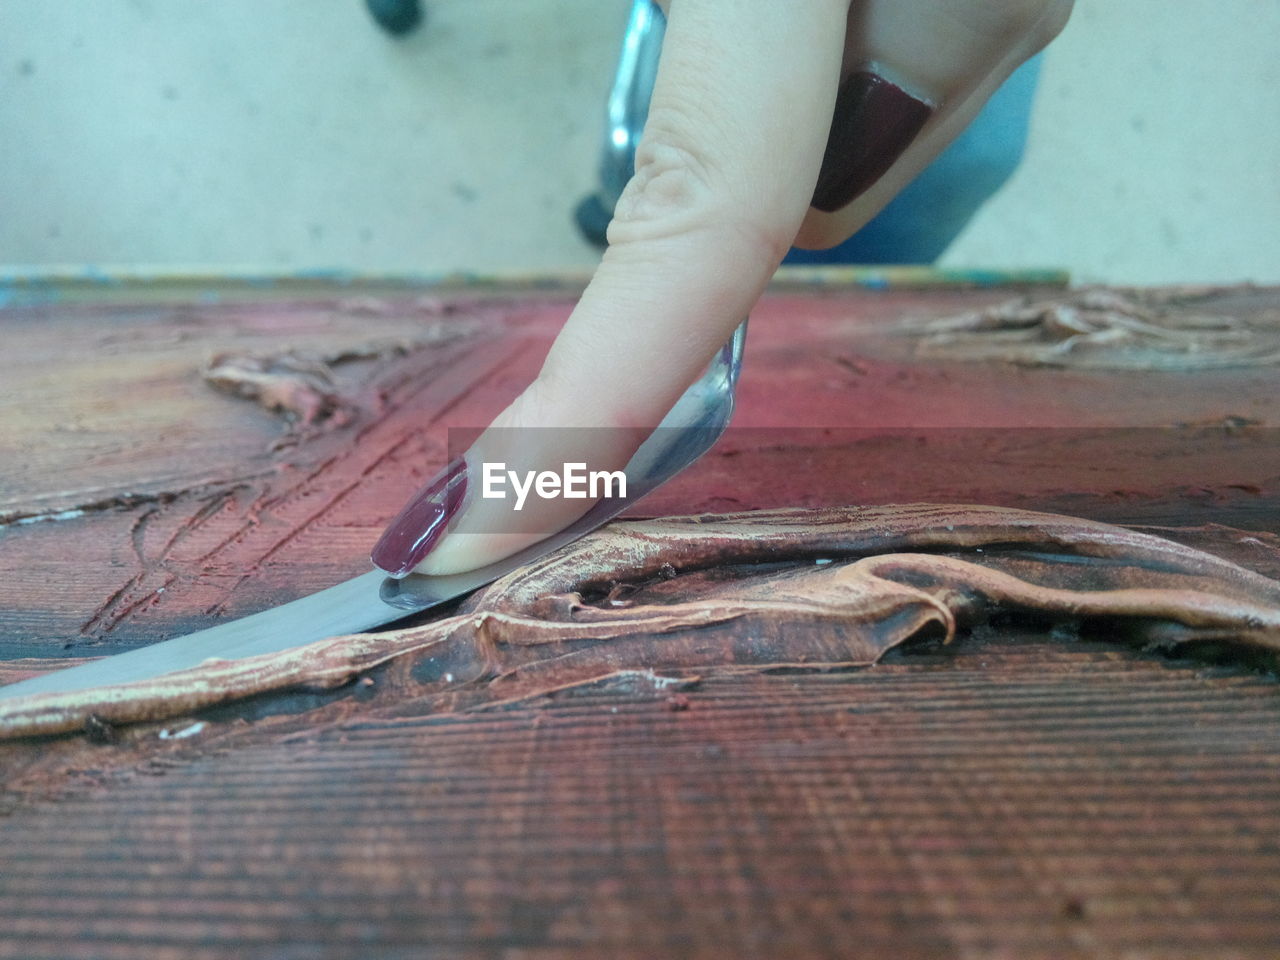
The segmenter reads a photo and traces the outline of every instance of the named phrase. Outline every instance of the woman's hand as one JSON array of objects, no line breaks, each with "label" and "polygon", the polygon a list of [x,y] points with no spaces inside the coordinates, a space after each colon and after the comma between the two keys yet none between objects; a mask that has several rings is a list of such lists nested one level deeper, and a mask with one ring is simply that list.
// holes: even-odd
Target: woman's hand
[{"label": "woman's hand", "polygon": [[392,574],[457,572],[492,562],[562,528],[590,507],[592,500],[530,497],[517,513],[513,501],[481,497],[483,464],[501,462],[518,471],[562,471],[565,462],[585,462],[591,470],[619,470],[754,304],[790,246],[835,246],[868,221],[959,134],[1008,75],[1053,38],[1067,21],[1070,0],[808,0],[673,0],[647,123],[636,156],[636,172],[616,206],[602,263],[552,347],[537,379],[476,442],[466,457],[416,496],[375,547],[374,562]]}]

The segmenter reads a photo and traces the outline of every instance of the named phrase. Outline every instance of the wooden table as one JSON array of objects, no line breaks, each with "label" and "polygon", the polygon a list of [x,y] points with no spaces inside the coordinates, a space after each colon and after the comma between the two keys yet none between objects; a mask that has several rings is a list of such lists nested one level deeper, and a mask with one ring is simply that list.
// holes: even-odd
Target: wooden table
[{"label": "wooden table", "polygon": [[[930,634],[861,669],[700,667],[697,680],[668,686],[637,673],[480,709],[443,709],[432,661],[406,657],[341,690],[264,695],[169,721],[66,737],[0,743],[0,957],[1076,957],[1270,957],[1280,952],[1280,690],[1273,677],[1230,649],[1216,662],[1135,649],[1098,630],[1083,637],[1020,619],[994,621],[944,647]],[[561,291],[426,291],[374,296],[352,288],[336,298],[227,297],[217,302],[46,304],[1,310],[0,396],[0,680],[134,647],[282,602],[366,571],[369,545],[407,495],[444,463],[448,427],[480,427],[527,383],[573,300]],[[929,321],[1063,296],[1060,290],[963,287],[870,290],[840,285],[775,289],[753,316],[735,428],[708,458],[636,510],[635,516],[897,502],[981,503],[1062,512],[1156,532],[1280,579],[1280,379],[1272,362],[1173,371],[1110,369],[1094,360],[1011,363],[970,336],[941,335]],[[1160,311],[1237,319],[1261,338],[1280,330],[1280,290],[1233,289],[1162,294]],[[264,375],[257,400],[219,390],[211,379],[248,391],[250,363]]]}]

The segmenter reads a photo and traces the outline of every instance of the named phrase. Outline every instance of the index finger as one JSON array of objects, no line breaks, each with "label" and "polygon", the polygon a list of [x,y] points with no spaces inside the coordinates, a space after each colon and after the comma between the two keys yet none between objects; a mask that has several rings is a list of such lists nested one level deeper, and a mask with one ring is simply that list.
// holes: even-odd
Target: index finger
[{"label": "index finger", "polygon": [[827,138],[841,65],[848,5],[842,0],[673,0],[647,123],[636,154],[636,172],[617,204],[604,260],[548,355],[539,383],[544,411],[561,425],[654,426],[750,309],[791,244],[809,206]]},{"label": "index finger", "polygon": [[[620,470],[751,308],[791,243],[809,205],[823,155],[839,76],[847,9],[846,0],[674,0],[648,119],[637,153],[636,173],[618,203],[604,260],[553,345],[538,379],[484,432],[464,457],[463,475],[484,469],[481,464],[518,465],[521,475],[558,470],[570,461],[603,471]],[[559,497],[513,507],[505,500],[468,495],[461,507],[445,508],[429,485],[421,509],[411,504],[375,548],[378,566],[437,574],[457,572],[493,562],[571,523],[591,506],[589,501]],[[416,529],[418,513],[445,518],[458,510],[444,534],[441,520],[427,537]]]}]

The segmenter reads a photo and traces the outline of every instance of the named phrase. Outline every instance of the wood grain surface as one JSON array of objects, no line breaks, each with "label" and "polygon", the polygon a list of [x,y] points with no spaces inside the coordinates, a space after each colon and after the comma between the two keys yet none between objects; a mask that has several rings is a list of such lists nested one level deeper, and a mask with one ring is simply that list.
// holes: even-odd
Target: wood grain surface
[{"label": "wood grain surface", "polygon": [[384,714],[353,695],[324,707],[297,701],[225,718],[188,740],[158,742],[120,772],[107,770],[119,745],[62,753],[79,784],[1,820],[0,957],[49,957],[706,957],[1272,957],[1276,952],[1280,887],[1280,702],[1275,681],[1228,666],[1215,668],[1136,655],[1096,641],[1064,645],[1036,632],[1005,628],[946,649],[927,645],[862,673],[768,675],[708,671],[693,689],[657,688],[643,681],[606,683],[492,711],[434,716],[409,701]]},{"label": "wood grain surface", "polygon": [[[279,692],[138,726],[88,725],[84,734],[0,744],[0,957],[1199,957],[1270,957],[1280,953],[1280,685],[1232,646],[1200,645],[1193,660],[1134,645],[1107,619],[1084,623],[994,608],[945,644],[929,629],[869,667],[702,660],[689,668],[643,660],[566,686],[513,683],[519,695],[476,701],[446,693],[466,664],[424,654],[397,659],[338,689]],[[558,294],[371,299],[354,290],[347,300],[23,307],[0,311],[0,680],[150,642],[302,595],[366,570],[368,546],[404,499],[446,460],[447,429],[483,426],[529,379],[572,302]],[[938,322],[1041,301],[1053,291],[941,290],[775,292],[753,317],[735,427],[716,450],[634,516],[925,501],[1041,509],[1137,527],[1275,579],[1280,578],[1280,373],[1268,364],[1132,371],[1079,366],[1029,362],[1025,336],[1005,359],[966,338],[962,356],[939,355]],[[1232,317],[1251,329],[1280,329],[1278,290],[1171,291],[1161,300],[1176,317]],[[842,634],[830,621],[744,619],[686,631],[689,649],[735,649],[752,640],[805,643]]]}]

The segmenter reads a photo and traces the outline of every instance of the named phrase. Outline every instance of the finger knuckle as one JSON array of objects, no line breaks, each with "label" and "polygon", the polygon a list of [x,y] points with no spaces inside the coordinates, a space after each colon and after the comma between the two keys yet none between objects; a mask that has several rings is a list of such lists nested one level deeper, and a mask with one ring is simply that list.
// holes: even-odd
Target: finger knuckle
[{"label": "finger knuckle", "polygon": [[713,215],[719,199],[715,172],[704,151],[697,147],[698,139],[685,132],[688,123],[652,115],[635,155],[635,172],[617,203],[611,231],[623,233],[643,233],[655,230],[674,229]]},{"label": "finger knuckle", "polygon": [[633,246],[708,230],[759,251],[764,257],[781,259],[793,239],[768,226],[775,218],[761,212],[768,204],[752,201],[747,190],[702,145],[725,135],[703,124],[696,136],[693,132],[695,125],[686,113],[679,116],[668,114],[651,115],[635,157],[635,172],[618,201],[607,233],[610,246]]}]

